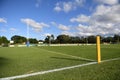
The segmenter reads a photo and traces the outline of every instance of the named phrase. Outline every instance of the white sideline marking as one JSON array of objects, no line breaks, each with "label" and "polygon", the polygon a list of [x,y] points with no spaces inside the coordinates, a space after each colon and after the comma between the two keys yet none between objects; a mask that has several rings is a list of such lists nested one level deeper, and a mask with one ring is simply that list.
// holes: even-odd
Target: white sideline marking
[{"label": "white sideline marking", "polygon": [[106,62],[115,60],[119,60],[120,58],[113,58],[115,59],[111,59],[100,61],[102,62]]},{"label": "white sideline marking", "polygon": [[27,77],[32,76],[43,74],[49,73],[52,72],[60,71],[74,68],[85,66],[93,64],[96,64],[98,62],[89,62],[91,63],[82,64],[73,66],[60,68],[51,70],[38,72],[29,74],[21,75],[9,77],[4,78],[0,78],[0,80],[9,80],[14,79],[23,78]]},{"label": "white sideline marking", "polygon": [[[82,64],[68,67],[66,67],[55,69],[44,71],[34,73],[21,75],[9,77],[4,78],[0,78],[0,80],[10,80],[22,78],[33,76],[37,75],[50,73],[54,72],[61,71],[65,70],[70,69],[81,67],[94,64],[97,64],[97,62],[89,62],[91,63]],[[113,58],[115,59],[104,60],[101,62],[106,62],[115,60],[119,60],[120,58]]]},{"label": "white sideline marking", "polygon": [[[51,53],[53,53],[63,55],[75,58],[84,60],[88,61],[92,61],[92,62],[96,60],[94,60],[85,58],[76,56],[66,54],[58,52],[46,50],[47,49],[40,49]],[[39,48],[34,48],[37,49]]]}]

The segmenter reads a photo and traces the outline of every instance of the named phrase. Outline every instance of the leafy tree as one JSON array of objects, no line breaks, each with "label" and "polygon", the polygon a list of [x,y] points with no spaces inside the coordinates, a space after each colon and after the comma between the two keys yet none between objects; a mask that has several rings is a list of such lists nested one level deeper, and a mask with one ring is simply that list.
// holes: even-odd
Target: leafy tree
[{"label": "leafy tree", "polygon": [[102,42],[110,43],[113,42],[113,37],[104,37],[102,40]]},{"label": "leafy tree", "polygon": [[25,37],[16,35],[14,36],[13,37],[12,35],[11,40],[13,40],[15,44],[18,43],[23,43],[27,41],[27,39]]},{"label": "leafy tree", "polygon": [[[75,37],[67,35],[58,35],[56,39],[54,39],[54,35],[51,35],[46,37],[44,42],[47,43],[96,43],[96,36],[93,35],[86,37],[81,36],[83,37],[77,37],[79,36]],[[102,42],[113,43],[114,41],[114,43],[118,42],[116,43],[120,42],[120,36],[118,35],[114,35],[114,37],[101,37],[101,44]]]},{"label": "leafy tree", "polygon": [[69,42],[72,43],[80,43],[80,38],[78,37],[70,37],[70,38]]},{"label": "leafy tree", "polygon": [[2,39],[0,35],[0,46],[2,43]]},{"label": "leafy tree", "polygon": [[88,41],[86,40],[88,39],[82,36],[80,39],[80,43],[87,43]]},{"label": "leafy tree", "polygon": [[53,33],[52,35],[49,35],[46,37],[44,42],[47,43],[52,44],[50,43],[55,43],[54,37]]},{"label": "leafy tree", "polygon": [[31,38],[30,37],[29,42],[33,44],[37,44],[38,43],[37,39],[33,38]]},{"label": "leafy tree", "polygon": [[1,36],[3,37],[0,37],[0,44],[8,44],[9,42],[5,36]]},{"label": "leafy tree", "polygon": [[120,42],[120,36],[115,34],[113,38],[115,43],[116,41],[117,43]]},{"label": "leafy tree", "polygon": [[3,47],[8,47],[8,44],[9,42],[5,36],[1,36],[3,37],[0,37],[0,45]]},{"label": "leafy tree", "polygon": [[96,43],[96,36],[95,36],[91,35],[93,36],[88,36],[87,40],[89,44],[90,43]]},{"label": "leafy tree", "polygon": [[50,36],[47,36],[45,39],[44,43],[49,43],[50,45]]},{"label": "leafy tree", "polygon": [[57,36],[57,42],[60,43],[68,43],[70,41],[70,37],[67,35],[61,35]]},{"label": "leafy tree", "polygon": [[53,33],[50,37],[52,38],[50,38],[51,42],[51,43],[55,43],[54,37]]}]

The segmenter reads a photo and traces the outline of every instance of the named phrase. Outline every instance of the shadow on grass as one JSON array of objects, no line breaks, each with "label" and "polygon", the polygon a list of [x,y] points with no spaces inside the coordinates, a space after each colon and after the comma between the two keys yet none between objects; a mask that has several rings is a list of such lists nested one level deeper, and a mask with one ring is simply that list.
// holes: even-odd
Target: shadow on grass
[{"label": "shadow on grass", "polygon": [[91,61],[90,61],[82,59],[77,59],[71,58],[59,57],[52,57],[50,58],[59,59],[69,60],[76,61],[82,61],[89,62],[93,62]]},{"label": "shadow on grass", "polygon": [[1,67],[8,63],[9,60],[7,58],[1,57],[0,58],[0,67]]}]

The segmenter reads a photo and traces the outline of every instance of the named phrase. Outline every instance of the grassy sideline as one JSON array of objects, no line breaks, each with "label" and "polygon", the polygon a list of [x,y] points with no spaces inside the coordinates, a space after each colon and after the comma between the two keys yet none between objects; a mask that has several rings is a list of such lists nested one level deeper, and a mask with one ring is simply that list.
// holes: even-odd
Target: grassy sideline
[{"label": "grassy sideline", "polygon": [[[23,47],[17,48],[19,47],[11,48],[0,48],[0,78],[18,75],[25,74],[27,74],[40,71],[48,70],[58,68],[80,64],[88,63],[89,61],[82,60],[78,59],[63,55],[53,53],[47,51],[52,51],[70,55],[72,55],[86,58],[96,60],[96,46],[94,45],[90,45],[88,46],[62,46],[50,47],[52,46],[39,47],[21,48]],[[74,69],[68,70],[52,73],[47,73],[49,74],[35,76],[22,79],[23,80],[34,80],[32,79],[39,80],[37,79],[46,80],[76,80],[80,79],[85,80],[103,80],[101,79],[110,80],[119,80],[120,78],[120,77],[117,76],[120,76],[120,66],[119,62],[120,60],[116,60],[118,61],[113,61],[105,63],[99,64],[101,65],[95,64],[97,65],[92,65],[80,68],[76,68]],[[113,58],[120,57],[120,45],[102,45],[101,48],[102,56],[102,60],[111,59]],[[95,78],[94,76],[97,74],[97,75]],[[103,77],[100,77],[101,76]]]},{"label": "grassy sideline", "polygon": [[[23,78],[22,80],[116,80],[120,80],[120,63],[119,65],[120,60],[116,60],[118,61],[114,61],[108,62],[106,64],[106,62],[99,65],[97,64],[87,66],[78,68],[74,68],[74,69],[67,70],[56,72],[46,74],[34,76],[32,77]],[[17,80],[21,80],[22,79],[15,79]]]}]

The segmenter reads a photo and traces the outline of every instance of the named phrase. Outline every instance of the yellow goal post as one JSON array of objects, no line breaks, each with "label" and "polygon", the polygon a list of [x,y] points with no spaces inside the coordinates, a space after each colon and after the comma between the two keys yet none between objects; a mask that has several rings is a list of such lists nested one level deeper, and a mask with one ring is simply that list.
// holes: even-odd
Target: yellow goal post
[{"label": "yellow goal post", "polygon": [[100,41],[100,36],[97,36],[96,39],[96,43],[97,55],[97,62],[100,63],[101,61],[101,54]]}]

